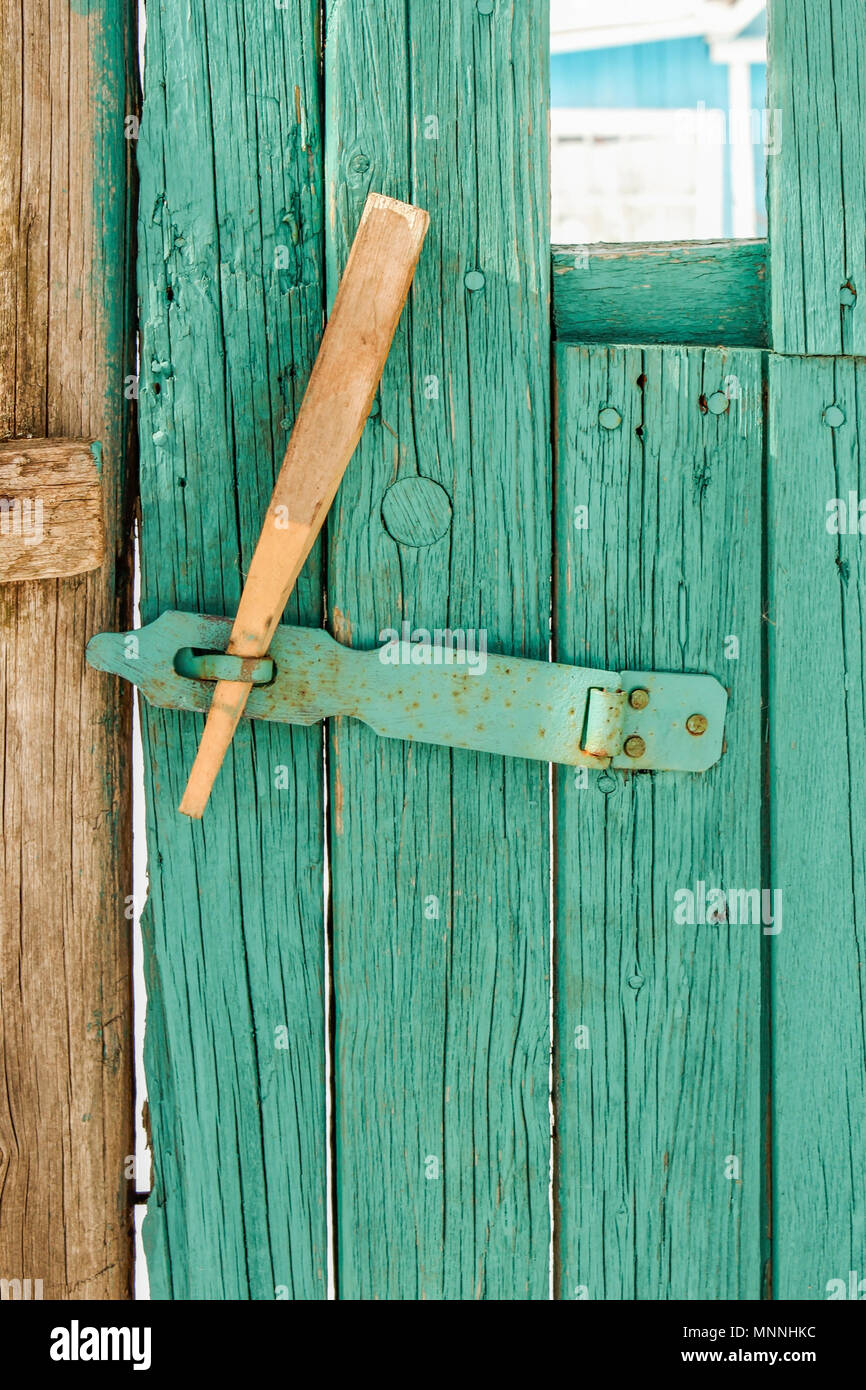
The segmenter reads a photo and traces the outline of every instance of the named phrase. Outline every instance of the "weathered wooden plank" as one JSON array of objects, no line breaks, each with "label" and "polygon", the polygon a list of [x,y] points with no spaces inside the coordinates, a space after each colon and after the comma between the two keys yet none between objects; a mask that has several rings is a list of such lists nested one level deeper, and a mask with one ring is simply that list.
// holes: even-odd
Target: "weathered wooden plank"
[{"label": "weathered wooden plank", "polygon": [[[760,1046],[762,925],[702,922],[699,885],[731,892],[762,888],[761,749],[762,354],[745,350],[558,346],[555,357],[557,402],[555,658],[623,668],[709,672],[731,689],[724,756],[703,775],[556,772],[555,988],[556,1248],[558,1297],[595,1299],[758,1298],[761,1290],[760,1212],[763,1162]],[[688,893],[693,894],[696,924],[676,920],[688,914]]]},{"label": "weathered wooden plank", "polygon": [[[145,1224],[152,1292],[160,1298],[321,1298],[326,1292],[322,731],[248,723],[240,730],[203,822],[190,824],[175,810],[201,734],[201,721],[186,714],[144,711],[150,894],[144,925],[151,1000],[146,1048],[156,1181]],[[156,6],[148,13],[145,110],[139,149],[141,184],[139,289],[142,307],[142,610],[145,621],[169,607],[233,614],[322,326],[322,159],[315,0],[285,8],[255,2],[219,7],[194,0],[190,6]],[[321,559],[317,549],[302,573],[287,613],[289,621],[315,624],[321,618]]]},{"label": "weathered wooden plank", "polygon": [[[383,380],[377,412],[369,422],[329,519],[329,614],[336,636],[364,648],[401,623],[483,629],[490,649],[542,658],[548,644],[550,551],[547,158],[547,4],[440,7],[388,2],[375,7],[330,4],[325,18],[329,290],[333,288],[367,189],[371,186],[430,209],[432,225]],[[347,1298],[547,1298],[548,1289],[548,786],[544,765],[388,742],[338,719],[331,733],[332,878],[336,1012],[335,1073],[338,1290]],[[399,481],[400,506],[382,511],[386,490]]]},{"label": "weathered wooden plank", "polygon": [[101,570],[74,578],[0,585],[2,872],[0,876],[0,1280],[31,1279],[31,1297],[117,1299],[130,1296],[131,1259],[128,1156],[132,1153],[130,942],[127,896],[131,891],[129,749],[131,699],[127,686],[86,668],[83,649],[90,633],[130,622],[130,524],[124,458],[130,422],[123,377],[134,370],[130,260],[131,157],[123,117],[136,99],[134,6],[123,0],[50,6],[25,0],[4,8],[0,61],[0,436],[83,437],[100,440],[107,554]]},{"label": "weathered wooden plank", "polygon": [[866,362],[772,358],[770,366],[769,469],[769,708],[772,883],[784,896],[784,929],[772,944],[774,1211],[774,1285],[777,1298],[863,1297],[866,1274],[866,1153],[864,1052],[866,1045],[862,984],[866,922],[866,804],[861,777],[866,758],[864,611],[866,607],[866,485]]},{"label": "weathered wooden plank", "polygon": [[769,0],[769,104],[778,134],[768,155],[769,221],[772,252],[772,346],[779,353],[866,353],[866,234],[866,110],[862,98],[863,73],[866,68],[866,9],[861,0]]},{"label": "weathered wooden plank", "polygon": [[0,583],[31,579],[66,578],[98,568],[105,559],[105,535],[101,486],[99,474],[100,448],[96,441],[78,440],[23,439],[0,443]]},{"label": "weathered wooden plank", "polygon": [[763,347],[768,344],[767,242],[743,241],[664,243],[642,245],[608,244],[580,247],[553,246],[552,255],[553,323],[559,341],[646,344],[667,343]]}]

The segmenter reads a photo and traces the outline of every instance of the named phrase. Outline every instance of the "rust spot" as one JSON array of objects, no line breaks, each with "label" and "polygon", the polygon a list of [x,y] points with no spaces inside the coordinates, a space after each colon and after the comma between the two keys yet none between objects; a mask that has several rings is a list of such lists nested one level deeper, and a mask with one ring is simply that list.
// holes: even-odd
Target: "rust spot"
[{"label": "rust spot", "polygon": [[333,793],[332,797],[334,830],[336,834],[343,835],[343,819],[344,791],[339,769],[338,739],[336,729],[338,721],[334,721],[332,728],[332,748],[334,764]]},{"label": "rust spot", "polygon": [[703,414],[708,413],[708,404],[706,395],[702,393],[698,399],[699,408]]}]

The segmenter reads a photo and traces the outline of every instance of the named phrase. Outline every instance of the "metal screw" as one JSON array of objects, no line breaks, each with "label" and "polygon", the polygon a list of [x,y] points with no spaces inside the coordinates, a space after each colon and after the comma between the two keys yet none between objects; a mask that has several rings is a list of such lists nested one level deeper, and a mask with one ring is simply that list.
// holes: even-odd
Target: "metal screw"
[{"label": "metal screw", "polygon": [[646,689],[638,688],[632,691],[628,698],[630,707],[638,710],[646,708],[649,702],[649,693]]},{"label": "metal screw", "polygon": [[466,289],[472,292],[479,291],[484,288],[485,282],[484,274],[478,270],[474,270],[466,273],[464,278],[464,282]]},{"label": "metal screw", "polygon": [[477,11],[482,15],[489,15],[493,12],[494,6],[494,0],[477,0]]},{"label": "metal screw", "polygon": [[624,747],[624,751],[628,757],[635,759],[641,758],[644,754],[646,750],[645,742],[639,735],[632,735],[625,740]]},{"label": "metal screw", "polygon": [[833,404],[824,411],[824,423],[832,428],[837,428],[845,423],[845,415],[838,405]]},{"label": "metal screw", "polygon": [[712,394],[707,401],[707,406],[710,412],[714,414],[719,415],[728,410],[730,402],[728,396],[723,392],[719,391]]},{"label": "metal screw", "polygon": [[686,727],[689,733],[695,736],[700,736],[705,732],[708,726],[707,718],[701,714],[693,714],[686,720]]},{"label": "metal screw", "polygon": [[604,428],[610,430],[618,428],[622,422],[622,418],[618,411],[612,407],[608,406],[601,409],[598,417],[600,425]]},{"label": "metal screw", "polygon": [[850,284],[846,284],[841,287],[840,294],[840,302],[843,306],[850,307],[856,303],[857,296],[856,292]]}]

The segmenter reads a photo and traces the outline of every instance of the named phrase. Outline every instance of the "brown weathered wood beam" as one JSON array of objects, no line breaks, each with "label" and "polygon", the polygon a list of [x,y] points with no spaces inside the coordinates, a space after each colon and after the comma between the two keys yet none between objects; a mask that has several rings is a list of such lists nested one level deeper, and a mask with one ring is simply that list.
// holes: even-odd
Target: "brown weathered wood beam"
[{"label": "brown weathered wood beam", "polygon": [[131,1072],[129,690],[86,667],[83,650],[90,633],[130,623],[129,403],[133,356],[130,234],[132,147],[125,115],[136,101],[134,7],[126,0],[50,5],[25,0],[4,10],[0,52],[0,439],[44,438],[100,440],[106,561],[90,574],[0,584],[0,1220],[0,1278],[4,1297],[120,1299],[129,1296],[132,1271],[129,1160],[133,1145]]}]

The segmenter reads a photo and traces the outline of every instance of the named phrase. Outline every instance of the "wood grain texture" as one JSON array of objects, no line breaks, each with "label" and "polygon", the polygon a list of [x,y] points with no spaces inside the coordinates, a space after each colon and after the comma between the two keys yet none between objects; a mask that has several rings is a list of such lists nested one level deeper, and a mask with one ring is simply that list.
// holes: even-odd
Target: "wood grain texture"
[{"label": "wood grain texture", "polygon": [[[153,1296],[180,1298],[321,1298],[326,1293],[322,732],[250,722],[237,735],[204,824],[184,821],[175,811],[201,732],[201,721],[187,714],[144,710],[150,895],[144,919],[150,997],[146,1055],[153,1138],[155,1191],[144,1226]],[[233,614],[322,329],[322,154],[316,0],[300,0],[286,9],[254,0],[226,6],[195,0],[188,6],[152,6],[148,16],[144,118],[138,149],[141,175],[139,289],[142,309],[141,458],[143,620],[171,607]],[[317,547],[300,577],[287,617],[313,626],[321,620],[321,556]]]},{"label": "wood grain texture", "polygon": [[100,451],[93,441],[26,439],[0,443],[0,583],[36,579],[64,578],[91,571],[102,564],[105,554],[105,532],[99,471]]},{"label": "wood grain texture", "polygon": [[767,242],[743,241],[665,243],[638,245],[608,244],[585,247],[554,246],[552,252],[553,325],[559,341],[646,344],[667,343],[764,347],[768,342]]},{"label": "wood grain texture", "polygon": [[[329,288],[332,293],[368,186],[429,208],[431,229],[371,418],[328,521],[330,618],[335,636],[358,647],[374,646],[382,628],[412,625],[484,628],[490,650],[542,658],[548,645],[550,546],[547,104],[547,4],[498,4],[492,12],[390,0],[376,7],[331,3],[326,8],[327,207]],[[379,741],[367,730],[337,719],[330,730],[335,1018],[337,1285],[342,1298],[545,1299],[549,1291],[548,777],[543,765]],[[450,527],[427,545],[423,534],[396,543],[381,520],[388,485],[420,474],[444,488],[454,509]]]},{"label": "wood grain texture", "polygon": [[772,345],[778,353],[866,353],[866,110],[862,95],[863,74],[866,69],[866,10],[861,0],[769,0],[769,105],[778,134],[778,148],[768,158],[770,236],[772,251]]},{"label": "wood grain texture", "polygon": [[[866,1201],[862,1177],[866,1163],[863,978],[866,922],[866,801],[863,790],[866,738],[864,615],[866,608],[866,504],[860,521],[857,504],[866,497],[866,363],[831,359],[795,360],[771,359],[769,443],[770,782],[773,886],[784,894],[784,929],[772,944],[773,988],[774,1283],[776,1298],[827,1299],[834,1279],[848,1289],[850,1271],[856,1271],[855,1284],[866,1277]],[[845,417],[836,429],[827,425],[824,410],[836,403]],[[864,1297],[863,1285],[842,1297]]]},{"label": "wood grain texture", "polygon": [[72,6],[25,2],[4,8],[0,63],[0,436],[96,437],[102,444],[107,553],[101,571],[77,578],[4,584],[0,589],[2,871],[0,875],[0,1278],[41,1280],[44,1299],[129,1297],[132,1271],[127,1156],[132,1153],[130,945],[127,895],[131,892],[129,750],[131,698],[128,688],[85,667],[84,648],[89,634],[130,621],[130,518],[125,488],[128,416],[123,377],[134,370],[130,278],[130,148],[124,137],[124,113],[136,101],[134,7],[120,0]]},{"label": "wood grain texture", "polygon": [[[723,760],[705,774],[627,774],[556,772],[555,1054],[557,1293],[563,1299],[760,1298],[763,1144],[760,1058],[762,925],[680,924],[674,918],[677,890],[762,888],[761,757],[762,354],[677,347],[613,348],[559,345],[556,352],[556,484],[555,658],[624,668],[708,672],[731,690]],[[739,394],[720,415],[700,409],[725,383]],[[598,412],[612,405],[622,418],[618,429],[601,428]],[[726,660],[725,642],[732,634],[739,640],[739,660]]]}]

